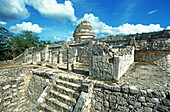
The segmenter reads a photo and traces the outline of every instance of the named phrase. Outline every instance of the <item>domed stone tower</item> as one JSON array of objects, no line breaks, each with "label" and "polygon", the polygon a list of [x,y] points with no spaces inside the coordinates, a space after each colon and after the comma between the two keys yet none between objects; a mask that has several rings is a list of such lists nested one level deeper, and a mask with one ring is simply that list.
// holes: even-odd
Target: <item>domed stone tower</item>
[{"label": "domed stone tower", "polygon": [[82,21],[76,28],[73,34],[74,39],[75,41],[81,39],[85,39],[94,38],[95,36],[94,32],[90,24],[90,22],[86,21]]}]

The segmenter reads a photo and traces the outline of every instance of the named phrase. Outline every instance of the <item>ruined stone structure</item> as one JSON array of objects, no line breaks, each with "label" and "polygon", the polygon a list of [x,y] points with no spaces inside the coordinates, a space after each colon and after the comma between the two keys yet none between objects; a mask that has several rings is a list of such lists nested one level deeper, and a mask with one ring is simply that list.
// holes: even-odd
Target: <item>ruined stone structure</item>
[{"label": "ruined stone structure", "polygon": [[99,43],[99,42],[92,45],[90,45],[89,51],[89,75],[91,75],[97,77],[103,77],[108,79],[119,80],[121,76],[125,73],[128,68],[134,61],[134,47],[130,46],[125,47],[113,48],[105,43]]},{"label": "ruined stone structure", "polygon": [[[167,72],[167,80],[169,80],[170,66],[170,30],[166,30],[158,32],[154,32],[121,36],[109,36],[106,38],[98,39],[94,39],[94,33],[88,21],[83,21],[76,29],[74,33],[74,37],[76,41],[70,42],[64,42],[59,44],[49,45],[43,48],[29,48],[24,51],[24,64],[33,66],[26,68],[19,68],[0,72],[0,75],[4,80],[0,82],[0,103],[0,111],[4,112],[7,111],[29,111],[34,112],[38,111],[42,112],[46,111],[53,112],[63,111],[64,112],[97,112],[114,111],[112,112],[123,111],[145,112],[160,111],[166,112],[170,111],[170,90],[169,86],[161,90],[157,89],[148,89],[140,88],[134,85],[127,85],[116,83],[114,82],[119,82],[131,65],[135,62],[146,62],[158,65],[162,71],[163,70]],[[80,63],[84,63],[88,64],[89,73],[88,76],[83,75],[76,72],[76,65]],[[29,75],[28,80],[23,80],[23,74]],[[58,68],[61,66],[65,66],[67,70]],[[33,105],[28,108],[31,103]],[[14,96],[17,94],[18,98]],[[85,37],[87,39],[81,39]]]},{"label": "ruined stone structure", "polygon": [[94,32],[90,24],[90,22],[86,21],[82,21],[77,27],[74,32],[73,36],[75,41],[79,40],[80,39],[94,38],[95,36]]}]

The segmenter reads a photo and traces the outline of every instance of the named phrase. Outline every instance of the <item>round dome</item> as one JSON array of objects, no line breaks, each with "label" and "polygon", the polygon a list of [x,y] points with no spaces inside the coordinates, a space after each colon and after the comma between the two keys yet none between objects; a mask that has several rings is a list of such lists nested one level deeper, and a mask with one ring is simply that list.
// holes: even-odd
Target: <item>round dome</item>
[{"label": "round dome", "polygon": [[95,36],[94,32],[90,24],[90,22],[86,21],[82,21],[76,28],[73,34],[74,40],[79,40],[81,38],[94,38]]}]

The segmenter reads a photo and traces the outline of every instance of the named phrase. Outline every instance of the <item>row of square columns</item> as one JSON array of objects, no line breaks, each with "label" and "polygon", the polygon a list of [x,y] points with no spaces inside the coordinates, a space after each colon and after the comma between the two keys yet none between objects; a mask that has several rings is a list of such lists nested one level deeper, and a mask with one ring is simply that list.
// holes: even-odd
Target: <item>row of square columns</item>
[{"label": "row of square columns", "polygon": [[68,47],[67,50],[67,70],[74,70],[74,64],[76,63],[77,57],[77,49],[75,48]]}]

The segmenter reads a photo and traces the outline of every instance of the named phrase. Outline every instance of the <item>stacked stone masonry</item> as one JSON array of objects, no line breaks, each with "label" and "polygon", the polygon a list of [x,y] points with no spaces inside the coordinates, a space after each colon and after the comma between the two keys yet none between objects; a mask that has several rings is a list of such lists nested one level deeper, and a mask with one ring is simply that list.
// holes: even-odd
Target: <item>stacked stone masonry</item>
[{"label": "stacked stone masonry", "polygon": [[33,74],[30,80],[27,90],[27,95],[31,102],[34,103],[37,101],[41,94],[44,90],[47,85],[48,85],[49,81],[49,78],[44,72],[42,76],[41,72],[35,73],[33,71]]},{"label": "stacked stone masonry", "polygon": [[134,48],[130,46],[125,47],[115,48],[110,47],[105,43],[97,43],[93,42],[96,44],[89,46],[89,75],[97,77],[103,77],[107,79],[110,79],[119,80],[120,78],[126,71],[129,67],[134,61]]},{"label": "stacked stone masonry", "polygon": [[112,86],[102,83],[99,82],[95,84],[95,85],[92,97],[92,105],[90,111],[93,112],[105,112],[109,111],[116,112],[154,112],[158,111],[163,112],[169,112],[170,110],[170,103],[169,99],[170,95],[170,91],[169,90],[163,91],[158,91],[150,89],[146,90],[142,90],[139,88],[135,86],[131,86],[125,85],[121,86],[117,85]]},{"label": "stacked stone masonry", "polygon": [[[29,101],[26,95],[26,89],[28,85],[27,86],[26,82],[29,82],[29,77],[31,77],[30,74],[30,70],[32,70],[32,67],[25,67],[23,68],[19,68],[7,70],[4,70],[0,72],[0,111],[3,112],[22,112],[27,111],[27,105],[29,102]],[[24,78],[22,78],[23,74],[28,76],[28,80],[24,80]]]}]

